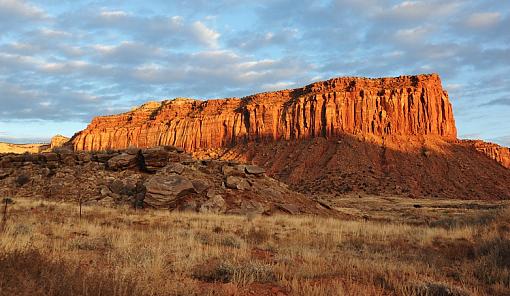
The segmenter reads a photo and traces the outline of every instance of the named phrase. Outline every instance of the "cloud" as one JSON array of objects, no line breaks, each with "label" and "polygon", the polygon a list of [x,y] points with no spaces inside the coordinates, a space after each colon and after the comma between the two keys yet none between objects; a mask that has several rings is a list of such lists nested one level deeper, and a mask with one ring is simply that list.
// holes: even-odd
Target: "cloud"
[{"label": "cloud", "polygon": [[39,22],[47,19],[48,17],[44,10],[36,6],[20,0],[0,0],[0,30],[7,30],[16,29],[19,25],[23,26],[27,25],[27,22]]},{"label": "cloud", "polygon": [[481,106],[510,106],[510,96],[508,96],[506,97],[498,98],[482,104],[479,105]]},{"label": "cloud", "polygon": [[220,36],[221,35],[217,32],[209,28],[203,23],[199,21],[195,21],[192,25],[190,30],[196,38],[198,40],[202,43],[207,45],[210,47],[217,48],[218,46],[218,40]]},{"label": "cloud", "polygon": [[285,28],[280,31],[274,32],[269,31],[265,32],[253,31],[243,31],[231,37],[228,41],[228,45],[234,48],[238,48],[244,51],[253,52],[260,50],[267,49],[271,47],[286,46],[297,40],[298,34],[298,29]]},{"label": "cloud", "polygon": [[461,1],[447,1],[430,0],[426,1],[403,1],[386,8],[387,6],[381,7],[378,12],[374,15],[375,17],[391,23],[400,22],[411,22],[424,21],[432,18],[436,19],[446,17],[453,14],[461,7],[462,3]]},{"label": "cloud", "polygon": [[44,10],[34,5],[30,4],[25,1],[19,0],[0,0],[0,10],[4,16],[10,15],[12,17],[20,17],[28,19],[39,19],[43,18],[47,16]]},{"label": "cloud", "polygon": [[506,147],[510,147],[510,135],[506,135],[504,136],[498,137],[490,139],[489,140],[489,141],[494,142]]},{"label": "cloud", "polygon": [[[209,47],[217,47],[221,34],[217,32],[206,24],[204,20],[190,21],[181,16],[177,15],[170,16],[166,15],[154,15],[148,16],[132,14],[121,10],[109,10],[104,8],[100,11],[89,9],[65,13],[57,26],[62,29],[69,28],[73,28],[89,34],[92,30],[114,39],[118,36],[135,40],[135,41],[174,47],[191,46],[199,45]],[[117,35],[109,36],[114,31]]]},{"label": "cloud", "polygon": [[502,17],[500,13],[498,12],[484,12],[482,13],[474,13],[472,14],[466,19],[465,24],[469,27],[478,29],[481,28],[487,28],[492,27],[499,23],[501,21]]}]

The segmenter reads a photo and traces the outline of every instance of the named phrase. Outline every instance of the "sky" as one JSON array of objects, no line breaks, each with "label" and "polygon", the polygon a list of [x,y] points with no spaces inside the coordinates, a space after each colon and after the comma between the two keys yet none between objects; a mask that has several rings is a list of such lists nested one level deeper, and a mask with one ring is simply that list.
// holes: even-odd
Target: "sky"
[{"label": "sky", "polygon": [[129,1],[40,0],[36,1],[0,0],[0,141],[17,142],[44,142],[57,133],[69,136],[84,128],[93,117],[126,111],[147,101],[183,97],[202,99],[226,97],[240,97],[259,92],[298,87],[320,80],[341,76],[383,77],[438,72],[452,100],[459,138],[478,138],[510,146],[510,1],[494,0],[433,0],[423,1],[367,0],[267,0],[247,1],[243,0]]}]

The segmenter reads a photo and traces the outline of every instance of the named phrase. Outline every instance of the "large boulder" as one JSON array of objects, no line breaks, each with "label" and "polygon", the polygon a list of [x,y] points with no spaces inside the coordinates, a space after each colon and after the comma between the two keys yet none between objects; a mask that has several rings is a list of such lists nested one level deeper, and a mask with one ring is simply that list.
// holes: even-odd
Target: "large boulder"
[{"label": "large boulder", "polygon": [[258,166],[254,165],[246,165],[245,168],[245,172],[248,174],[257,175],[261,175],[265,173],[266,172],[265,169],[262,168]]},{"label": "large boulder", "polygon": [[177,162],[170,162],[164,169],[164,173],[168,174],[173,173],[179,174],[180,175],[184,172],[185,168],[185,166]]},{"label": "large boulder", "polygon": [[98,162],[104,163],[108,163],[106,162],[113,157],[114,157],[119,154],[113,153],[98,153],[94,155],[94,159]]},{"label": "large boulder", "polygon": [[146,170],[149,172],[154,172],[161,168],[165,167],[169,161],[169,152],[163,147],[156,147],[154,148],[146,149],[141,152],[143,159],[145,171]]},{"label": "large boulder", "polygon": [[182,176],[175,174],[170,175],[156,175],[152,177],[145,183],[146,193],[144,201],[149,206],[156,208],[168,208],[173,206],[176,200],[191,193],[196,193],[193,183],[188,179]]},{"label": "large boulder", "polygon": [[231,189],[244,190],[248,189],[250,186],[250,184],[244,178],[237,176],[227,176],[225,183],[226,187]]},{"label": "large boulder", "polygon": [[111,158],[107,161],[107,166],[109,169],[118,171],[136,167],[137,163],[137,155],[126,154],[122,154],[118,155]]},{"label": "large boulder", "polygon": [[227,205],[225,201],[222,196],[218,194],[214,194],[214,195],[201,205],[199,209],[199,212],[206,213],[223,213],[227,210]]},{"label": "large boulder", "polygon": [[200,180],[196,179],[198,180],[193,180],[191,181],[194,187],[196,192],[198,193],[202,193],[206,190],[209,189],[210,185],[206,181]]}]

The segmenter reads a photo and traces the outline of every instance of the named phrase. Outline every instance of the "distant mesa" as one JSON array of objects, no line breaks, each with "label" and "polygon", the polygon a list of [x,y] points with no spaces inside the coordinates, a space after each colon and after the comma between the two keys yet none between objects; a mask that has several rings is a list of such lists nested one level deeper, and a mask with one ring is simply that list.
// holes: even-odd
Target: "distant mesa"
[{"label": "distant mesa", "polygon": [[50,143],[42,143],[20,144],[6,143],[0,142],[0,153],[13,153],[17,154],[28,153],[37,153],[50,151],[53,149],[58,148],[69,142],[69,138],[61,135],[57,135],[51,138]]},{"label": "distant mesa", "polygon": [[52,149],[61,147],[68,142],[69,142],[70,138],[60,135],[56,135],[51,139],[50,144],[50,148]]}]

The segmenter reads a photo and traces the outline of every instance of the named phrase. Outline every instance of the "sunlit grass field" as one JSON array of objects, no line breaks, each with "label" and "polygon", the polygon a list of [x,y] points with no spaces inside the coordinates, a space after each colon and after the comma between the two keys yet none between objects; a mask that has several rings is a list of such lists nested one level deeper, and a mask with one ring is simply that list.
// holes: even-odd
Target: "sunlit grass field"
[{"label": "sunlit grass field", "polygon": [[331,218],[283,216],[230,216],[147,210],[85,206],[81,220],[77,204],[22,199],[17,198],[8,208],[7,218],[0,227],[0,295],[510,295],[510,211],[505,204],[479,204],[475,206],[470,202],[422,200],[419,206],[406,199],[345,199],[338,202],[337,209],[352,214],[353,219],[345,221]]}]

